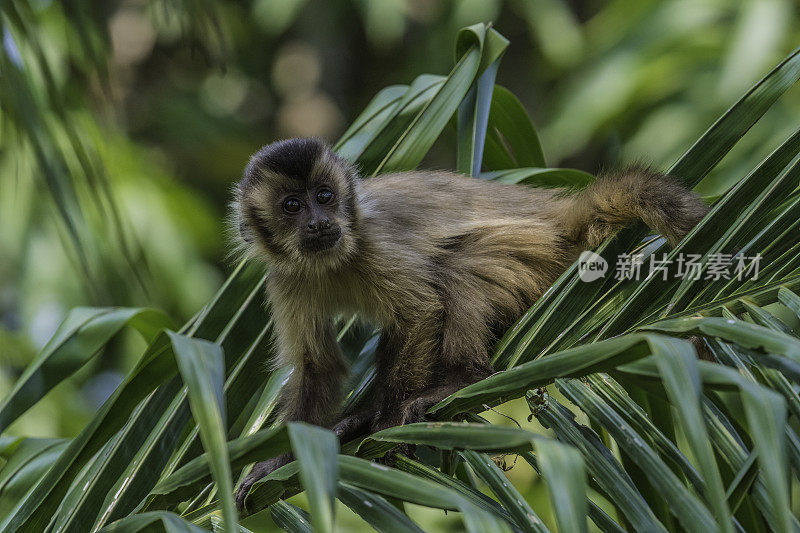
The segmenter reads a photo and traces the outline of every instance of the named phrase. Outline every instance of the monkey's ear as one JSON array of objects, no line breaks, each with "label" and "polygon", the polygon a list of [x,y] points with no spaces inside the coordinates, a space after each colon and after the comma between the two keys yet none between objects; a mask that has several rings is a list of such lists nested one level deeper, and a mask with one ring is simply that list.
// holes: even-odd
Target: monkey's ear
[{"label": "monkey's ear", "polygon": [[247,227],[245,223],[240,221],[238,227],[241,238],[248,244],[252,244],[254,240]]}]

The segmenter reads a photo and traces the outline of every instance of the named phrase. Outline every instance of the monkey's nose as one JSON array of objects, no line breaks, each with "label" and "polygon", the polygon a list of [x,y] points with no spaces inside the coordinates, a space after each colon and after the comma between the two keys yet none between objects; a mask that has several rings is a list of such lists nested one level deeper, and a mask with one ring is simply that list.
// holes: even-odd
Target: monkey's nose
[{"label": "monkey's nose", "polygon": [[308,223],[308,231],[315,232],[331,228],[331,222],[327,219],[323,219],[321,220],[313,221]]}]

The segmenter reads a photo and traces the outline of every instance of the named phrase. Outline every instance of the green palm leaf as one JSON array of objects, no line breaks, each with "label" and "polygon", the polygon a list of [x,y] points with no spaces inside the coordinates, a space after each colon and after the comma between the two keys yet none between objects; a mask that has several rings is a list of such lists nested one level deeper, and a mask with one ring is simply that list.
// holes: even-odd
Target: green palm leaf
[{"label": "green palm leaf", "polygon": [[[69,441],[0,437],[0,529],[7,531],[69,530],[192,531],[205,528],[247,531],[237,523],[232,501],[233,481],[254,462],[292,450],[297,459],[252,486],[248,507],[266,509],[276,525],[290,531],[337,531],[336,498],[379,531],[421,531],[397,501],[458,513],[468,531],[547,531],[551,516],[560,531],[587,531],[587,516],[601,531],[799,530],[800,524],[792,513],[790,484],[800,472],[800,439],[788,420],[800,416],[800,329],[800,244],[797,239],[800,133],[795,133],[719,199],[708,216],[668,257],[694,250],[703,255],[732,251],[764,254],[763,276],[744,280],[645,279],[637,283],[606,278],[587,284],[578,279],[574,264],[496,345],[495,375],[456,392],[428,412],[436,421],[388,429],[340,446],[331,432],[301,424],[279,425],[275,419],[276,401],[291,369],[264,370],[263,360],[271,353],[271,322],[262,305],[264,276],[242,263],[205,307],[176,334],[164,315],[140,309],[76,309],[0,404],[0,429],[4,429],[64,379],[87,363],[127,324],[140,331],[149,344],[140,361],[82,432]],[[337,150],[368,174],[416,167],[455,115],[458,169],[469,175],[525,186],[580,187],[592,181],[592,175],[573,169],[547,168],[537,132],[516,96],[493,83],[508,42],[493,28],[476,24],[457,36],[455,65],[447,76],[423,74],[406,86],[392,86],[378,93],[337,143]],[[800,50],[796,50],[741,98],[674,164],[670,171],[695,186],[800,76]],[[351,412],[373,391],[376,336],[348,321],[339,338],[355,360],[344,411]],[[550,502],[528,501],[489,455],[519,453],[542,476]],[[550,432],[490,424],[471,413],[524,396],[533,417]],[[598,250],[608,261],[621,252],[664,253],[661,241],[645,240],[643,227],[626,230]],[[709,361],[699,361],[688,335],[702,339]],[[399,445],[418,449],[417,459],[387,453]],[[54,196],[70,217],[79,212],[65,194]],[[280,500],[305,490],[307,509]],[[49,173],[55,191],[65,176]],[[384,456],[393,468],[367,460]]]},{"label": "green palm leaf", "polygon": [[337,458],[339,445],[335,433],[305,424],[294,423],[289,425],[289,434],[294,454],[300,465],[300,476],[304,487],[308,495],[312,512],[312,522],[315,531],[329,532],[334,530],[334,503],[336,491],[338,472],[338,465]]},{"label": "green palm leaf", "polygon": [[157,310],[147,309],[104,309],[76,308],[69,313],[41,353],[16,382],[14,388],[0,403],[0,433],[12,422],[26,410],[49,392],[52,388],[78,370],[100,351],[124,326],[129,325],[141,333],[147,342],[151,342],[159,330],[171,326],[172,322],[167,316]]}]

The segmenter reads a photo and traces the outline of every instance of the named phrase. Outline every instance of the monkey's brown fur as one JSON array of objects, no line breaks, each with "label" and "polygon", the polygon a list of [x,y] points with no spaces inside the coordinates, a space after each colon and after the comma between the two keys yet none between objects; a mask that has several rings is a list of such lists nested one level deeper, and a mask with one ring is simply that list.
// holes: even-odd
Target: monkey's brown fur
[{"label": "monkey's brown fur", "polygon": [[[696,196],[669,177],[645,169],[633,168],[603,175],[580,193],[501,184],[445,172],[419,171],[391,174],[364,180],[320,140],[294,139],[269,145],[253,156],[236,191],[235,214],[246,250],[270,265],[266,292],[272,308],[277,342],[277,364],[295,367],[281,399],[283,417],[331,427],[335,422],[346,368],[337,344],[332,319],[341,314],[357,313],[383,328],[377,352],[377,383],[374,410],[338,424],[339,434],[367,425],[377,429],[419,420],[430,405],[492,372],[488,352],[494,339],[492,333],[513,323],[585,249],[590,248],[632,221],[640,220],[675,244],[707,213],[707,208]],[[284,457],[258,464],[236,495],[240,506],[251,484],[288,460]],[[289,197],[297,198],[306,214],[287,213],[283,203]],[[334,199],[323,205],[315,201],[320,190],[331,190]],[[329,224],[320,231],[316,221]]]}]

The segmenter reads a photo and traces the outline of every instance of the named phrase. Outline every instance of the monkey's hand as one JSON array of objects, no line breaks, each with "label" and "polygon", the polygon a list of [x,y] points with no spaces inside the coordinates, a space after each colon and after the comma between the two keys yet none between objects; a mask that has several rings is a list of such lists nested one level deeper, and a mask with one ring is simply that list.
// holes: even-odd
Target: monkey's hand
[{"label": "monkey's hand", "polygon": [[292,454],[284,454],[256,464],[237,489],[235,493],[235,498],[237,507],[240,513],[245,517],[249,513],[246,507],[246,498],[253,484],[262,478],[268,475],[275,470],[287,464],[293,460]]},{"label": "monkey's hand", "polygon": [[396,407],[384,407],[373,423],[372,431],[378,431],[391,427],[420,422],[432,420],[427,416],[426,411],[441,400],[437,395],[424,395],[406,400]]}]

